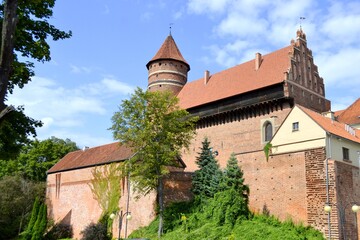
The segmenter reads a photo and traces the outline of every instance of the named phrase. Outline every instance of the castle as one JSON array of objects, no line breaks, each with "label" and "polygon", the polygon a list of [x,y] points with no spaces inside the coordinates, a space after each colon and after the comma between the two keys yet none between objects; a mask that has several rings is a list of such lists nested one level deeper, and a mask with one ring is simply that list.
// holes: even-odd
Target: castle
[{"label": "castle", "polygon": [[[178,97],[180,106],[192,114],[200,117],[196,127],[196,136],[192,142],[190,151],[183,151],[181,157],[183,165],[173,170],[166,181],[166,197],[167,201],[188,200],[191,181],[191,173],[196,170],[195,159],[205,137],[209,139],[213,148],[218,152],[217,160],[223,168],[231,153],[235,154],[244,173],[245,180],[250,188],[250,208],[255,212],[261,212],[266,208],[270,213],[284,220],[290,218],[297,222],[313,226],[332,239],[342,239],[346,236],[357,240],[359,234],[356,216],[351,210],[351,204],[360,203],[359,177],[360,143],[359,119],[360,111],[360,99],[344,111],[332,113],[330,101],[325,98],[324,81],[320,76],[312,55],[312,51],[308,48],[305,33],[300,29],[288,46],[265,55],[256,52],[254,59],[217,73],[204,72],[204,78],[187,82],[187,75],[191,65],[185,60],[171,35],[167,37],[154,57],[147,63],[148,75],[148,91],[170,90]],[[63,221],[73,226],[75,237],[79,237],[81,232],[91,221],[96,222],[102,212],[93,196],[88,185],[92,178],[91,170],[95,167],[113,162],[127,161],[133,154],[129,148],[113,143],[70,153],[48,171],[47,190],[50,217],[57,221]],[[125,235],[138,227],[148,224],[155,217],[154,208],[156,192],[136,200],[126,179],[122,179],[123,195],[118,206],[125,211],[130,211],[134,219],[126,223]],[[263,149],[267,143],[272,143],[271,155],[266,159]],[[330,212],[323,211],[326,204],[332,207]],[[120,230],[115,225],[113,231]]]}]

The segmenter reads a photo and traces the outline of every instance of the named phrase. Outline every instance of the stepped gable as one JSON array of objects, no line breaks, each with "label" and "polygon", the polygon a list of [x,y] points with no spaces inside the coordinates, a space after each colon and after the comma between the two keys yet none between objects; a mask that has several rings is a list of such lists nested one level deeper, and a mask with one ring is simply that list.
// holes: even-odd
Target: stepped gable
[{"label": "stepped gable", "polygon": [[337,120],[340,122],[342,122],[353,125],[354,124],[360,124],[360,98],[358,98],[355,102],[346,109],[340,112],[337,116]]},{"label": "stepped gable", "polygon": [[58,172],[71,170],[88,167],[121,161],[128,159],[132,155],[132,151],[130,148],[120,144],[119,142],[114,142],[116,143],[112,143],[83,150],[79,150],[69,153],[65,156],[47,172],[48,174]]},{"label": "stepped gable", "polygon": [[285,80],[285,73],[290,69],[290,58],[293,46],[291,45],[273,52],[266,55],[262,56],[258,66],[256,69],[256,58],[252,60],[225,70],[209,76],[209,79],[206,81],[202,78],[186,84],[178,95],[180,102],[180,108],[188,109],[216,101],[262,88],[281,83]]},{"label": "stepped gable", "polygon": [[152,59],[147,63],[146,67],[149,69],[149,67],[154,61],[163,60],[176,60],[182,62],[187,65],[187,66],[190,71],[190,67],[189,65],[183,57],[175,42],[171,34],[165,40],[164,42],[158,51]]},{"label": "stepped gable", "polygon": [[326,131],[337,136],[350,140],[355,142],[360,143],[360,130],[355,129],[351,128],[354,134],[354,135],[350,133],[350,132],[346,130],[346,124],[333,120],[309,109],[299,105],[296,105],[300,108],[321,127]]}]

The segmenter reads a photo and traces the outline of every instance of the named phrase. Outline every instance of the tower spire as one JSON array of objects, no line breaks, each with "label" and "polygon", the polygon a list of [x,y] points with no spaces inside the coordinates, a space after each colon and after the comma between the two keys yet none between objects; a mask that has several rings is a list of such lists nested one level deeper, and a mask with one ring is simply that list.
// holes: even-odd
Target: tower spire
[{"label": "tower spire", "polygon": [[172,33],[171,35],[172,31],[171,33],[172,27],[173,24],[174,26],[174,23],[170,23],[169,26],[170,31],[169,34],[171,37]]},{"label": "tower spire", "polygon": [[305,20],[305,17],[300,17],[300,29],[302,32],[302,26],[301,23],[302,25],[302,20]]}]

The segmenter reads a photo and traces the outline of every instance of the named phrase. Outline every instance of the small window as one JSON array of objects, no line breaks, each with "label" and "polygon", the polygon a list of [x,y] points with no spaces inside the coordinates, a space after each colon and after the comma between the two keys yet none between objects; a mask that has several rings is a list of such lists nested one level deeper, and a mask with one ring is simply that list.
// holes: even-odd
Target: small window
[{"label": "small window", "polygon": [[266,122],[264,126],[264,134],[265,132],[264,137],[265,137],[264,140],[266,142],[270,141],[272,137],[272,124],[270,122]]},{"label": "small window", "polygon": [[292,125],[292,131],[298,131],[299,129],[299,122],[294,122]]},{"label": "small window", "polygon": [[349,149],[344,147],[342,148],[343,156],[343,160],[350,160],[349,157]]}]

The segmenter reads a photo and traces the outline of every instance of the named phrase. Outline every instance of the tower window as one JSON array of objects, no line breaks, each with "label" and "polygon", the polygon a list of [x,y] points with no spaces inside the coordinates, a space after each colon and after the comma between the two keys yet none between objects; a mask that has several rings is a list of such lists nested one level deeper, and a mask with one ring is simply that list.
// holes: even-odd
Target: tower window
[{"label": "tower window", "polygon": [[271,123],[267,121],[264,125],[264,141],[267,142],[271,140],[273,131],[272,126],[272,124]]}]

